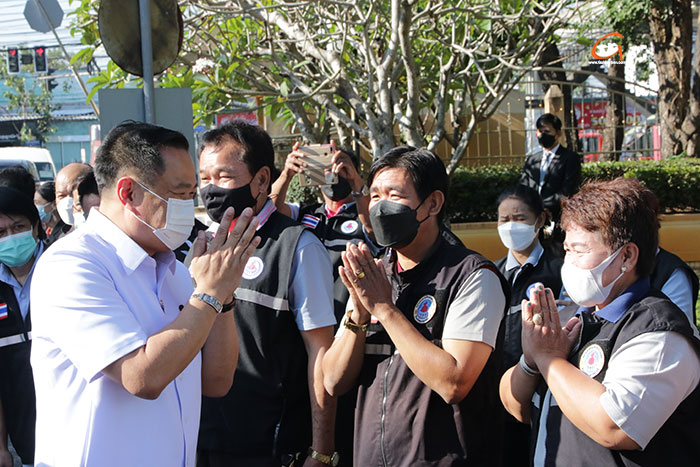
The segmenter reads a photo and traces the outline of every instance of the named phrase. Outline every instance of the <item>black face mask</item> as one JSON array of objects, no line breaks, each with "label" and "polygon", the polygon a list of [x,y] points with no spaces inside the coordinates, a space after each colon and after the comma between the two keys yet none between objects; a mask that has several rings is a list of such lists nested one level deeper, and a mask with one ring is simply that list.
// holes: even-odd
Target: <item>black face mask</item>
[{"label": "black face mask", "polygon": [[555,136],[547,133],[543,133],[538,137],[538,141],[541,146],[545,148],[550,148],[554,145],[556,140]]},{"label": "black face mask", "polygon": [[386,247],[401,248],[411,243],[417,235],[420,224],[430,216],[420,221],[417,220],[417,210],[423,202],[422,200],[415,210],[403,204],[386,200],[382,200],[373,206],[369,211],[370,220],[375,238],[378,244]]},{"label": "black face mask", "polygon": [[222,188],[212,184],[208,184],[203,188],[200,191],[205,207],[210,218],[215,222],[220,223],[225,211],[229,207],[233,207],[235,211],[234,215],[237,219],[245,208],[252,207],[256,204],[256,199],[251,194],[250,183],[241,187],[230,189]]},{"label": "black face mask", "polygon": [[351,194],[352,190],[350,185],[347,179],[341,176],[338,176],[338,182],[334,184],[330,185],[322,185],[321,188],[322,193],[329,198],[334,201],[338,201],[342,200],[346,198]]}]

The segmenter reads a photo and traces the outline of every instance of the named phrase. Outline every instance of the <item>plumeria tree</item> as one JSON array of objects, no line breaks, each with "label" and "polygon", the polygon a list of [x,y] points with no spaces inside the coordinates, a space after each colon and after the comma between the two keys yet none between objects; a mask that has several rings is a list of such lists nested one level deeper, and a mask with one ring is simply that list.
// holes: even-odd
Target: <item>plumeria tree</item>
[{"label": "plumeria tree", "polygon": [[[489,118],[519,81],[537,62],[548,41],[577,14],[576,2],[565,0],[443,0],[330,0],[324,1],[182,0],[181,5],[185,22],[184,50],[177,63],[158,78],[162,86],[192,86],[196,118],[208,121],[216,113],[231,107],[233,103],[254,97],[275,119],[283,119],[310,141],[323,141],[333,128],[344,145],[354,138],[375,158],[400,142],[434,149],[445,140],[451,148],[450,173],[458,166],[479,123]],[[74,18],[74,30],[88,46],[78,59],[88,60],[99,43],[95,19],[95,1],[83,0]],[[123,86],[130,78],[113,66],[92,80],[100,86]]]}]

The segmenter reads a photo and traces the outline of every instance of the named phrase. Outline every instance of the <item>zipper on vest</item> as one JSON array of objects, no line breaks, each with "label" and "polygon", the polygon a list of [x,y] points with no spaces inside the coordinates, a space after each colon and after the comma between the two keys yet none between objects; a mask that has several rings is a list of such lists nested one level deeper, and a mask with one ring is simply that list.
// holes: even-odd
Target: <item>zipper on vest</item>
[{"label": "zipper on vest", "polygon": [[382,459],[384,467],[388,466],[385,449],[385,445],[384,441],[385,435],[385,421],[386,411],[387,391],[388,375],[390,367],[393,361],[394,353],[392,353],[388,364],[385,371],[384,376],[383,394],[382,403],[381,426],[381,435],[380,433],[381,447]]}]

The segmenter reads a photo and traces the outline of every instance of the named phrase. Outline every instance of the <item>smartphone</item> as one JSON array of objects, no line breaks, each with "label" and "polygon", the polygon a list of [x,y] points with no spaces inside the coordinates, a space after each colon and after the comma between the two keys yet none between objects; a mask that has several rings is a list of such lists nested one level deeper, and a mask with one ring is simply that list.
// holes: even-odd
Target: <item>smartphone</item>
[{"label": "smartphone", "polygon": [[337,174],[331,172],[332,164],[332,146],[329,144],[313,144],[306,146],[300,146],[297,150],[305,154],[304,161],[307,165],[304,170],[300,175],[300,180],[299,182],[301,186],[330,185],[338,183],[338,178]]}]

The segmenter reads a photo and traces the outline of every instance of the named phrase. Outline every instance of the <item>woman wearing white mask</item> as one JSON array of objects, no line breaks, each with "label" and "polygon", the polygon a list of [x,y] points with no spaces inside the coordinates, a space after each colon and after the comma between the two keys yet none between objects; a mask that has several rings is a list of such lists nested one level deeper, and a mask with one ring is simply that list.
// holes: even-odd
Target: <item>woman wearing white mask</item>
[{"label": "woman wearing white mask", "polygon": [[8,434],[24,465],[33,465],[34,448],[35,404],[34,387],[30,363],[31,333],[30,308],[30,290],[35,263],[45,248],[39,237],[41,229],[39,214],[31,198],[26,194],[8,187],[0,187],[0,435],[0,465],[13,465],[6,441]]},{"label": "woman wearing white mask", "polygon": [[[510,305],[505,320],[505,333],[503,359],[503,371],[517,363],[522,353],[521,338],[521,304],[523,299],[527,298],[527,291],[533,284],[541,283],[553,290],[558,295],[562,287],[560,271],[564,260],[550,248],[545,248],[540,241],[543,227],[546,223],[548,214],[537,191],[524,185],[516,185],[505,189],[498,198],[498,232],[502,242],[508,249],[508,254],[495,263],[511,286],[511,294]],[[504,438],[509,446],[504,452],[502,466],[527,466],[529,461],[530,428],[507,415]]]},{"label": "woman wearing white mask", "polygon": [[566,235],[562,280],[569,295],[581,307],[578,314],[562,327],[552,291],[539,284],[523,302],[522,323],[523,355],[519,363],[507,371],[501,381],[501,398],[507,410],[524,423],[531,423],[534,432],[531,461],[534,466],[564,465],[583,466],[696,465],[700,435],[700,341],[697,330],[667,297],[651,288],[649,278],[658,244],[657,198],[635,179],[619,178],[613,181],[590,183],[562,203],[562,225]]},{"label": "woman wearing white mask", "polygon": [[59,231],[62,227],[57,225],[62,222],[58,214],[55,201],[55,185],[53,181],[48,181],[42,183],[37,189],[34,196],[34,202],[39,214],[43,229],[50,239],[52,232],[58,227]]}]

